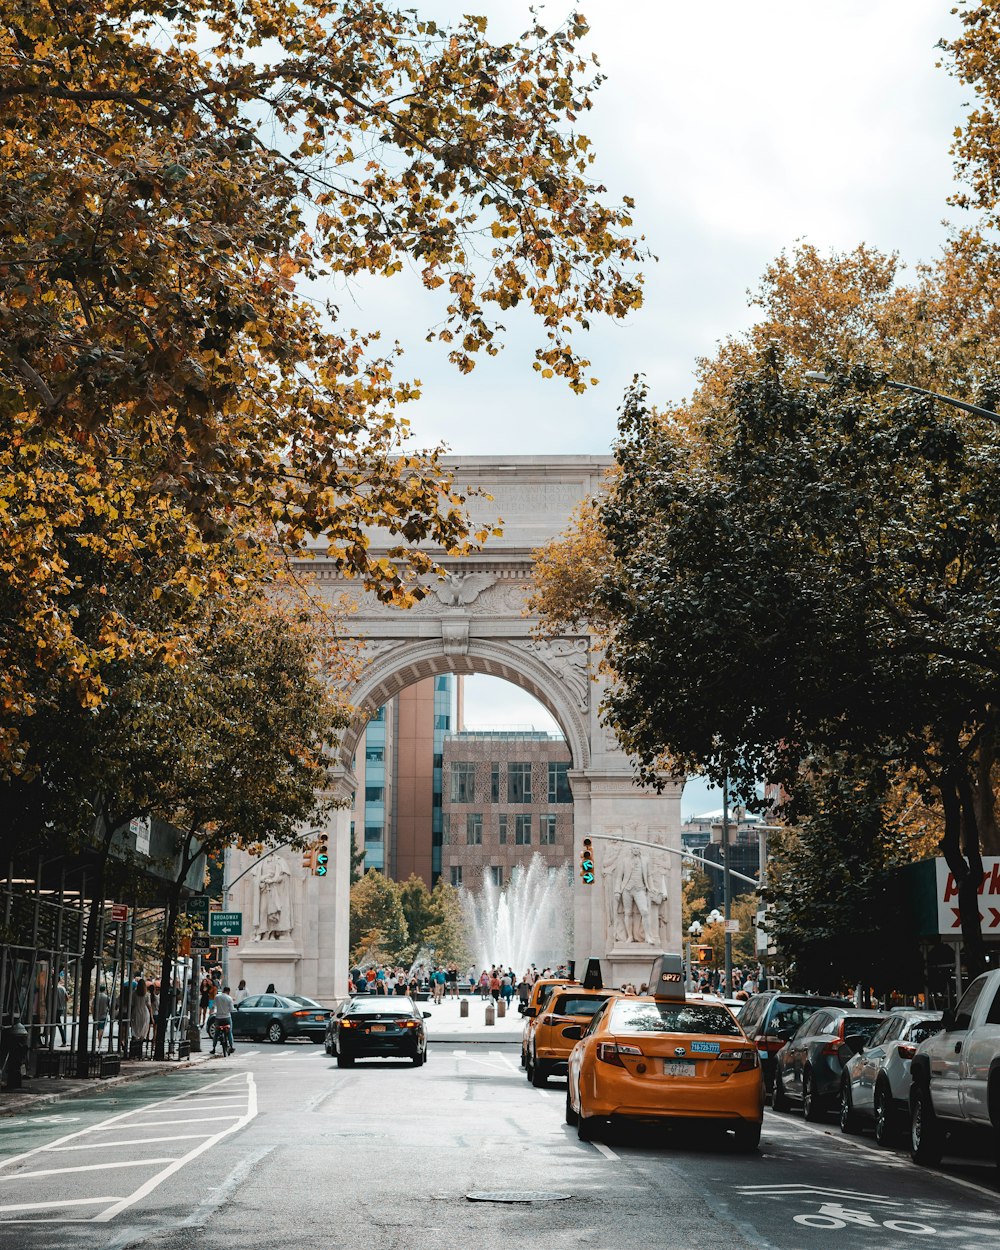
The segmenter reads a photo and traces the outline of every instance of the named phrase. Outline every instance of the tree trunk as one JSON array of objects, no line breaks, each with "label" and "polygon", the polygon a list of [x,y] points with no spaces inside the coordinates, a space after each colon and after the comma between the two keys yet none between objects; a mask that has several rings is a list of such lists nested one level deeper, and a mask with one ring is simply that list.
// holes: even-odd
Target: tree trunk
[{"label": "tree trunk", "polygon": [[971,976],[974,963],[974,952],[983,950],[979,914],[979,900],[978,891],[982,875],[974,876],[962,853],[962,810],[957,782],[954,773],[943,774],[939,782],[944,820],[944,836],[941,842],[941,851],[958,887],[958,897],[961,919],[963,945]]},{"label": "tree trunk", "polygon": [[991,707],[975,758],[973,798],[981,851],[985,855],[1000,856],[1000,830],[998,826],[993,772],[997,757],[997,719],[996,714]]},{"label": "tree trunk", "polygon": [[88,918],[80,976],[81,984],[78,996],[79,1008],[79,1026],[76,1057],[77,1075],[78,1079],[86,1079],[89,1072],[89,1053],[90,1009],[93,991],[92,980],[96,957],[97,939],[103,915],[107,864],[114,827],[104,814],[105,828],[102,840],[92,901]]},{"label": "tree trunk", "polygon": [[968,867],[968,877],[960,884],[959,897],[966,962],[970,980],[976,977],[986,970],[986,953],[982,935],[980,907],[980,895],[984,873],[972,785],[967,774],[962,774],[958,784],[962,815],[963,847]]}]

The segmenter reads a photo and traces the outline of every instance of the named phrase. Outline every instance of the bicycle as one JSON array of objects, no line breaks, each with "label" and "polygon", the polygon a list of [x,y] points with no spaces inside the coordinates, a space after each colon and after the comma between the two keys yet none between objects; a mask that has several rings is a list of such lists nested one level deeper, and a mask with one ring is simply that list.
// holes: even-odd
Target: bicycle
[{"label": "bicycle", "polygon": [[213,1054],[215,1042],[221,1042],[222,1056],[227,1057],[233,1053],[235,1049],[232,1038],[232,1029],[230,1021],[225,1022],[217,1021],[215,1025],[215,1037],[213,1040]]}]

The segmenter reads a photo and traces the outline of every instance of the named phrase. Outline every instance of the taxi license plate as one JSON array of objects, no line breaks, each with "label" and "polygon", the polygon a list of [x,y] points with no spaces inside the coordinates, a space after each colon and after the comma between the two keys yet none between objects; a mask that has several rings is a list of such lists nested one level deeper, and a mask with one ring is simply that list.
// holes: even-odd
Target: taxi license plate
[{"label": "taxi license plate", "polygon": [[664,1075],[668,1077],[692,1077],[696,1075],[696,1066],[693,1061],[664,1059],[663,1063],[664,1071]]},{"label": "taxi license plate", "polygon": [[386,1025],[382,1024],[372,1024],[370,1031],[373,1032],[379,1032],[384,1033],[386,1030]]}]

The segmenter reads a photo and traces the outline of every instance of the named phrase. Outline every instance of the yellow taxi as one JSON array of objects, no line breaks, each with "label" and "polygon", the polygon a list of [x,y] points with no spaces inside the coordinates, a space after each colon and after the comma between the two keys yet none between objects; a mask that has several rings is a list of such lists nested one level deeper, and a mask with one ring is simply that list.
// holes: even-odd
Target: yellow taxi
[{"label": "yellow taxi", "polygon": [[521,1068],[526,1067],[532,1039],[535,1019],[540,1015],[549,999],[556,989],[568,986],[578,985],[580,983],[568,978],[540,978],[533,984],[527,1004],[520,1008],[521,1013],[525,1018],[525,1024],[522,1031],[521,1060]]},{"label": "yellow taxi", "polygon": [[650,984],[659,991],[653,996],[622,996],[610,998],[583,1033],[569,1056],[565,1121],[577,1127],[579,1138],[592,1141],[612,1118],[717,1127],[721,1132],[733,1132],[738,1149],[755,1150],[759,1143],[763,1117],[764,1087],[758,1054],[730,1011],[720,1003],[685,1001],[681,974],[667,973],[677,981],[664,987],[656,965],[672,957],[665,956],[655,965]]},{"label": "yellow taxi", "polygon": [[[545,1086],[550,1075],[565,1072],[569,1056],[580,1034],[579,1026],[587,1024],[616,991],[591,989],[563,985],[555,987],[539,1016],[535,1017],[525,1066],[527,1078],[536,1088]],[[565,1035],[568,1028],[571,1036]]]}]

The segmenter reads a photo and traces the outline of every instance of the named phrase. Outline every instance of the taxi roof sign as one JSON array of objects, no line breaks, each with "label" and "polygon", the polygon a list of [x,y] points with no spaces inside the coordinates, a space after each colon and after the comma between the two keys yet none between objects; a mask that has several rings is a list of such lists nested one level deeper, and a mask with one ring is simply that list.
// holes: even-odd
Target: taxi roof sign
[{"label": "taxi roof sign", "polygon": [[665,953],[654,960],[651,970],[649,982],[649,993],[657,999],[676,1002],[685,1002],[685,979],[682,955]]}]

